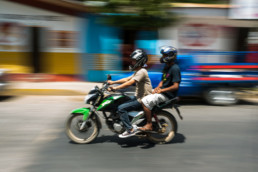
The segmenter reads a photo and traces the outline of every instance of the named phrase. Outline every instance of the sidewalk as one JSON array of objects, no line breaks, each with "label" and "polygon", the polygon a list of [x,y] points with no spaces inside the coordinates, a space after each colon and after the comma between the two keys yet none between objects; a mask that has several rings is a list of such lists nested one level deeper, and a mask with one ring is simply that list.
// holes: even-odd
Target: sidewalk
[{"label": "sidewalk", "polygon": [[[7,91],[4,92],[3,95],[9,96],[13,96],[34,95],[38,95],[59,96],[82,96],[86,95],[89,91],[97,85],[97,86],[101,87],[103,83],[86,82],[82,81],[70,82],[36,82],[16,81],[12,81],[8,87]],[[258,92],[256,91],[249,91],[247,92],[242,92],[238,94],[238,95],[242,101],[243,100],[251,102],[258,103]]]},{"label": "sidewalk", "polygon": [[15,95],[15,96],[26,95],[67,95],[71,96],[86,95],[89,91],[91,89],[96,85],[100,86],[103,84],[99,83],[89,82],[82,81],[79,77],[66,75],[59,75],[39,74],[14,74],[16,75],[11,75],[9,76],[9,80],[11,80],[8,85],[6,90],[1,94],[10,96]]},{"label": "sidewalk", "polygon": [[[59,75],[55,75],[39,74],[35,75],[29,74],[31,75],[20,75],[12,76],[11,81],[7,88],[1,95],[12,96],[35,95],[70,96],[82,96],[86,95],[89,91],[97,85],[97,86],[101,87],[103,83],[88,82],[80,80],[78,77],[70,76]],[[244,90],[238,94],[239,98],[242,100],[254,102],[258,103],[258,90]]]},{"label": "sidewalk", "polygon": [[57,95],[72,95],[70,96],[86,95],[89,91],[91,89],[96,85],[101,86],[101,84],[100,83],[82,82],[11,82],[8,87],[6,91],[2,94],[7,95]]},{"label": "sidewalk", "polygon": [[12,81],[19,81],[36,82],[66,82],[71,81],[69,82],[79,81],[83,81],[83,79],[79,76],[81,75],[71,75],[55,74],[37,73],[38,74],[32,73],[23,73],[21,74],[9,74],[8,78]]}]

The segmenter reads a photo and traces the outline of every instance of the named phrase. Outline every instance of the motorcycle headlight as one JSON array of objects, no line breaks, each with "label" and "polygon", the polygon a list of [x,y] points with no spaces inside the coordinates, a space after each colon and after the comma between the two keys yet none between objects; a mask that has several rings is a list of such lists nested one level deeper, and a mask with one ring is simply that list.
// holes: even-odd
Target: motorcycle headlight
[{"label": "motorcycle headlight", "polygon": [[96,99],[98,98],[98,94],[97,93],[95,94],[90,94],[86,95],[84,100],[86,104],[91,104],[95,103]]},{"label": "motorcycle headlight", "polygon": [[89,100],[96,94],[89,94],[87,95],[86,95],[84,100],[86,104],[89,104],[91,102]]}]

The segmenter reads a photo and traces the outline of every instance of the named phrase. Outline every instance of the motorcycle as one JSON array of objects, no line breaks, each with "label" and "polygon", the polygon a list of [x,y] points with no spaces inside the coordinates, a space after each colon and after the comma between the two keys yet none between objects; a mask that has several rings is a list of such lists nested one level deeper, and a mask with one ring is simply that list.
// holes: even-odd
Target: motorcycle
[{"label": "motorcycle", "polygon": [[[111,131],[117,134],[121,134],[125,131],[125,127],[123,125],[117,112],[117,107],[122,104],[126,102],[130,99],[129,95],[125,92],[115,92],[111,93],[107,91],[109,86],[106,80],[102,85],[102,89],[96,86],[86,95],[85,100],[86,105],[87,103],[91,107],[85,107],[72,110],[71,114],[69,114],[65,123],[65,132],[69,139],[76,143],[83,144],[91,143],[98,135],[102,126],[101,122],[100,117],[104,118],[106,124]],[[169,112],[162,109],[169,108],[174,108],[178,114],[181,120],[183,119],[180,112],[177,103],[178,99],[177,97],[164,103],[162,103],[154,107],[152,111],[152,117],[153,130],[141,132],[136,134],[139,138],[146,138],[154,143],[168,143],[174,138],[177,131],[177,122],[174,116]],[[138,127],[146,125],[146,119],[143,111],[138,112],[134,111],[129,113],[129,118],[132,125],[136,125]],[[109,74],[107,80],[111,80],[111,76]]]}]

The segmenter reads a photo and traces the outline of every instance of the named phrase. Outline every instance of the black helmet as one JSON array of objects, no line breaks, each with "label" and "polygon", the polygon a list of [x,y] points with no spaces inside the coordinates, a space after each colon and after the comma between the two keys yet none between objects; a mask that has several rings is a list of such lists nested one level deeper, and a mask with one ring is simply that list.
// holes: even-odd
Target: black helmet
[{"label": "black helmet", "polygon": [[141,67],[145,65],[146,62],[147,64],[148,58],[148,57],[145,51],[141,49],[137,49],[133,51],[130,56],[132,58],[130,59],[136,60],[136,63],[134,65],[130,65],[129,68],[132,72],[135,68],[140,67]]},{"label": "black helmet", "polygon": [[163,55],[167,55],[167,57],[161,57],[160,60],[161,63],[169,63],[176,60],[177,56],[177,49],[171,46],[163,46],[161,49],[160,53]]}]

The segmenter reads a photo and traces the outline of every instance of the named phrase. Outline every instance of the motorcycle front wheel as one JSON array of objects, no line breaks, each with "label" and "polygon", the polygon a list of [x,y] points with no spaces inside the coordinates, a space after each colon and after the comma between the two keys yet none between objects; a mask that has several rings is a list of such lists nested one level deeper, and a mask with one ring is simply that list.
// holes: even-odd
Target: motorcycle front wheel
[{"label": "motorcycle front wheel", "polygon": [[97,137],[99,133],[99,129],[97,121],[92,119],[93,118],[89,118],[85,125],[81,130],[81,126],[83,123],[83,114],[73,114],[69,115],[66,121],[65,128],[66,135],[70,138],[73,142],[81,144],[86,144],[91,142]]},{"label": "motorcycle front wheel", "polygon": [[148,133],[147,137],[151,142],[161,144],[167,143],[169,142],[174,138],[177,131],[177,124],[176,120],[173,115],[166,111],[161,111],[157,113],[156,114],[158,119],[161,125],[161,129],[158,125],[158,124],[154,118],[152,118],[153,130],[153,132],[149,133]]}]

